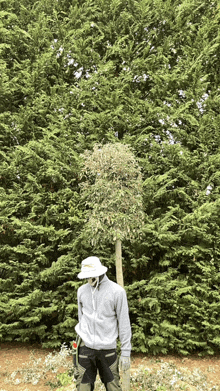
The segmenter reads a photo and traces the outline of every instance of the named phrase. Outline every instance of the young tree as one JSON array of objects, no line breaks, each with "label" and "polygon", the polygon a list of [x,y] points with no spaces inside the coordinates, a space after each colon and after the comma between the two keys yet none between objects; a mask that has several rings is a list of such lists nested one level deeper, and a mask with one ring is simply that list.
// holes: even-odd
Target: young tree
[{"label": "young tree", "polygon": [[138,233],[142,225],[144,218],[142,203],[142,177],[140,168],[130,147],[119,142],[114,144],[110,143],[103,145],[95,144],[93,151],[85,151],[82,155],[83,160],[82,179],[86,178],[82,183],[82,194],[89,209],[87,217],[86,230],[90,237],[92,245],[96,245],[97,242],[108,241],[115,243],[116,266],[116,275],[117,281],[122,287],[124,284],[123,280],[122,259],[122,240],[127,239],[132,240]]}]

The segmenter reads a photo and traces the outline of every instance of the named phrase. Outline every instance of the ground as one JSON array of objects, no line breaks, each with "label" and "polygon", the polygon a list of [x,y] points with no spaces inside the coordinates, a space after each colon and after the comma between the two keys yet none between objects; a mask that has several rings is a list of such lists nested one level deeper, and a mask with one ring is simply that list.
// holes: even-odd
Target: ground
[{"label": "ground", "polygon": [[[10,344],[0,344],[0,391],[50,391],[57,388],[55,385],[56,381],[55,381],[57,373],[53,373],[52,370],[42,375],[41,380],[35,385],[30,383],[18,382],[13,384],[10,374],[15,373],[18,379],[19,370],[26,369],[34,357],[35,363],[44,362],[45,358],[53,351],[48,349],[42,349],[39,345],[19,344],[12,343]],[[175,364],[177,368],[185,368],[192,372],[194,368],[197,368],[207,376],[208,380],[213,382],[214,385],[220,385],[220,356],[209,357],[200,357],[196,355],[185,357],[171,355],[165,356],[160,355],[156,356],[149,356],[142,354],[132,354],[131,367],[131,371],[134,371],[141,366],[146,366],[149,368],[159,368],[162,362],[166,362]],[[70,366],[72,362],[72,357],[68,357]],[[65,369],[61,369],[61,372],[65,372]],[[9,378],[11,379],[9,383]]]}]

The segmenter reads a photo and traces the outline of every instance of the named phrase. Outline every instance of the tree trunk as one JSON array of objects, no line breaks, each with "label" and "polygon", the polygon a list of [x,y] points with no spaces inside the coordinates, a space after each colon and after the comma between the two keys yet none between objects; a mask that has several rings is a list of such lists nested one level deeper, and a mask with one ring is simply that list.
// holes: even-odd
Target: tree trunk
[{"label": "tree trunk", "polygon": [[122,264],[122,249],[121,240],[117,239],[115,244],[116,262],[116,277],[117,283],[123,287],[124,287],[123,275]]},{"label": "tree trunk", "polygon": [[130,367],[127,371],[123,372],[121,372],[122,386],[122,391],[129,391],[130,389]]}]

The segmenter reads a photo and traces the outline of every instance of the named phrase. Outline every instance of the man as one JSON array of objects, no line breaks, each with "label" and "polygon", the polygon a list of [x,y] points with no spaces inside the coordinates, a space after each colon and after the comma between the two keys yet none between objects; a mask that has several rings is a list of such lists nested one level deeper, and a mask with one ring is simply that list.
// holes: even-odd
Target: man
[{"label": "man", "polygon": [[120,390],[118,360],[116,350],[117,339],[119,335],[121,346],[120,369],[124,371],[128,370],[130,366],[131,338],[131,330],[126,293],[122,287],[110,280],[106,277],[107,268],[101,264],[99,258],[93,256],[85,259],[82,263],[81,271],[77,277],[81,279],[88,279],[88,282],[79,288],[77,293],[78,303],[78,314],[79,322],[76,326],[75,329],[79,337],[78,359],[76,363],[75,378],[78,391],[93,391],[96,377],[98,371],[101,379],[104,384],[107,391],[115,391]]}]

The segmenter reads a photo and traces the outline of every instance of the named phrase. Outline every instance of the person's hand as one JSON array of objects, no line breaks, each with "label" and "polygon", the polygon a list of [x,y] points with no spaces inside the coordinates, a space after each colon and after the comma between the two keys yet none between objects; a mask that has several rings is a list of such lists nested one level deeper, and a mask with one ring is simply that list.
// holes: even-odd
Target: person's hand
[{"label": "person's hand", "polygon": [[130,367],[130,357],[120,356],[119,365],[120,369],[124,372],[128,370]]}]

